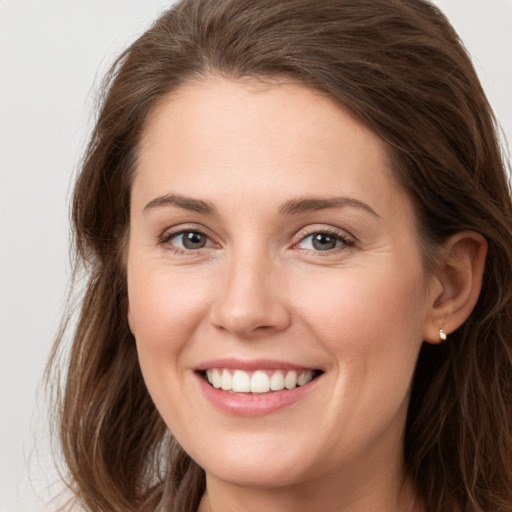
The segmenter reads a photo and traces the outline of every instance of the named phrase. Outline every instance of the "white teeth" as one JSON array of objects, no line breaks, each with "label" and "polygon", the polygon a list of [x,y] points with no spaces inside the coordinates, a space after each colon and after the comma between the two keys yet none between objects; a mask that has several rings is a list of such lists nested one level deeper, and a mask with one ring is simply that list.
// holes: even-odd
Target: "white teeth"
[{"label": "white teeth", "polygon": [[284,380],[284,384],[287,389],[292,389],[296,387],[297,385],[297,372],[293,370],[288,372],[287,372],[286,376]]},{"label": "white teeth", "polygon": [[270,389],[274,391],[279,391],[284,389],[284,377],[282,372],[280,371],[275,371],[270,378]]},{"label": "white teeth", "polygon": [[297,378],[297,384],[298,386],[302,386],[306,384],[312,380],[313,376],[313,372],[311,371],[305,371],[307,372],[300,373]]},{"label": "white teeth", "polygon": [[228,391],[232,389],[232,376],[230,372],[228,370],[224,369],[221,376],[221,387],[223,390]]},{"label": "white teeth", "polygon": [[221,375],[219,370],[214,368],[211,372],[211,376],[212,377],[208,376],[209,381],[212,383],[213,387],[217,388],[217,389],[221,387]]},{"label": "white teeth", "polygon": [[234,373],[232,383],[232,390],[235,392],[251,392],[251,383],[249,375],[244,371],[240,370],[236,370]]},{"label": "white teeth", "polygon": [[286,389],[290,390],[308,383],[313,379],[313,371],[307,370],[300,372],[293,370],[286,371],[280,370],[273,371],[257,370],[252,375],[248,372],[241,370],[233,370],[213,368],[206,371],[207,380],[214,388],[241,393],[266,393],[270,391],[280,391]]},{"label": "white teeth", "polygon": [[256,371],[253,375],[251,379],[250,388],[251,392],[256,393],[267,393],[270,389],[270,380],[267,374],[263,371]]}]

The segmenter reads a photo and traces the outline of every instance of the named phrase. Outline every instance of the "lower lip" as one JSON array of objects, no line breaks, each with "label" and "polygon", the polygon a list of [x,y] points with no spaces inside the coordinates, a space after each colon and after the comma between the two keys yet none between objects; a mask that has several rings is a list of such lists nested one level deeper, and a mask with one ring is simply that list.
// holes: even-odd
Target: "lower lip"
[{"label": "lower lip", "polygon": [[201,375],[196,374],[202,391],[208,400],[215,406],[223,411],[227,412],[234,415],[245,416],[260,416],[270,414],[296,402],[303,398],[316,387],[317,382],[321,377],[320,375],[305,385],[289,390],[276,391],[265,394],[235,393],[225,391],[212,387]]}]

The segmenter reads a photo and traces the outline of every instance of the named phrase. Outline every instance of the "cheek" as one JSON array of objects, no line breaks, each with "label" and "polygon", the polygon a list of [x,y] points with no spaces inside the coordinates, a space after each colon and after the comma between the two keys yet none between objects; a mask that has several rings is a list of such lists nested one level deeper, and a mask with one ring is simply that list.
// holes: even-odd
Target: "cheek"
[{"label": "cheek", "polygon": [[172,360],[178,357],[180,351],[190,338],[193,332],[204,317],[207,300],[208,290],[206,285],[207,281],[197,276],[176,272],[172,273],[163,269],[139,270],[149,268],[134,262],[128,273],[128,288],[129,308],[132,330],[135,337],[142,365],[148,362],[150,358],[155,358],[155,363]]},{"label": "cheek", "polygon": [[179,425],[188,425],[187,416],[190,405],[184,404],[181,383],[187,367],[183,363],[183,356],[205,314],[204,307],[208,290],[204,288],[207,280],[195,278],[179,272],[171,272],[167,269],[147,264],[141,265],[134,261],[128,272],[128,287],[129,309],[133,333],[136,341],[139,362],[145,383],[155,405],[169,428],[180,433]]},{"label": "cheek", "polygon": [[[373,333],[373,335],[402,332],[402,337],[409,337],[417,332],[423,321],[424,305],[424,280],[420,269],[414,272],[387,271],[375,269],[364,272],[346,272],[335,269],[329,278],[320,278],[316,275],[312,276],[310,281],[302,279],[301,290],[294,291],[301,299],[297,302],[304,318],[308,318],[321,329],[327,333],[350,333],[351,337],[359,333]],[[323,281],[326,286],[319,286]]]},{"label": "cheek", "polygon": [[[340,375],[345,377],[358,392],[371,391],[381,396],[394,397],[400,401],[408,390],[422,341],[424,314],[424,277],[420,266],[410,272],[398,273],[391,267],[387,273],[384,268],[363,272],[339,272],[334,280],[329,281],[329,286],[318,290],[318,279],[315,286],[304,283],[308,290],[303,289],[300,294],[303,298],[300,304],[301,316],[327,351],[331,354],[333,363]],[[405,275],[409,277],[399,280],[396,276]]]}]

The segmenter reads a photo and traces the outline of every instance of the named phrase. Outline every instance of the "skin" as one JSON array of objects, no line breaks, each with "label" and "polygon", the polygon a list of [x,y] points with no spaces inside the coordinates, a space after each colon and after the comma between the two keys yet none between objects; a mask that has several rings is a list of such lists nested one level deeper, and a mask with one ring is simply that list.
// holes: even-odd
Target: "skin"
[{"label": "skin", "polygon": [[[403,434],[413,372],[422,340],[435,341],[439,325],[439,304],[446,291],[437,279],[427,279],[421,259],[413,210],[406,194],[393,179],[384,143],[352,115],[318,92],[293,84],[272,85],[213,77],[173,92],[150,116],[143,136],[133,185],[127,266],[130,326],[136,339],[141,368],[150,393],[166,424],[187,452],[207,473],[207,491],[198,510],[229,511],[422,511],[410,486],[401,478]],[[194,369],[203,361],[230,356],[244,360],[275,359],[323,371],[314,388],[297,402],[272,413],[256,417],[237,416],[218,409],[203,395]],[[369,207],[348,205],[284,214],[280,210],[287,201],[303,198],[351,198]],[[205,213],[156,200],[170,193],[211,203],[216,212]],[[313,248],[311,235],[327,230],[339,237],[336,248],[323,251]],[[179,231],[201,231],[209,238],[202,249],[185,249]]]}]

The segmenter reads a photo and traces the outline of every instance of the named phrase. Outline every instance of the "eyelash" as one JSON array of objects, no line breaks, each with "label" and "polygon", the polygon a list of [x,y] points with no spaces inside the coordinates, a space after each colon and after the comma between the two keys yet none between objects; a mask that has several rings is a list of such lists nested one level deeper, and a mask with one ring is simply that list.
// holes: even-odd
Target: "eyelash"
[{"label": "eyelash", "polygon": [[[334,229],[324,228],[304,231],[299,234],[300,238],[299,241],[293,244],[292,248],[296,248],[300,244],[310,237],[317,235],[324,235],[335,238],[336,242],[341,242],[340,246],[330,249],[324,251],[311,249],[303,249],[304,251],[318,255],[329,255],[345,249],[354,247],[356,243],[355,240]],[[169,243],[172,239],[187,233],[195,233],[206,237],[208,241],[212,242],[211,237],[201,229],[192,228],[183,228],[176,231],[166,232],[159,238],[159,244],[165,245],[167,250],[169,250],[175,254],[189,255],[193,253],[201,253],[203,249],[207,249],[208,246],[195,249],[184,249],[177,247]]]},{"label": "eyelash", "polygon": [[169,243],[172,239],[184,234],[189,233],[196,233],[206,237],[208,241],[212,241],[211,237],[201,229],[191,227],[189,228],[182,228],[176,231],[165,232],[159,239],[159,243],[165,246],[165,248],[175,254],[180,254],[189,255],[193,253],[198,253],[202,251],[201,250],[209,247],[203,247],[195,249],[184,249],[177,247]]},{"label": "eyelash", "polygon": [[315,235],[325,235],[334,238],[336,242],[340,242],[340,246],[330,249],[324,251],[311,249],[302,249],[310,253],[314,253],[315,255],[328,256],[343,250],[349,249],[355,246],[356,242],[354,239],[339,231],[331,228],[319,228],[317,229],[309,230],[302,232],[299,236],[301,237],[299,241],[292,246],[296,247],[301,243],[303,243],[306,239]]}]

